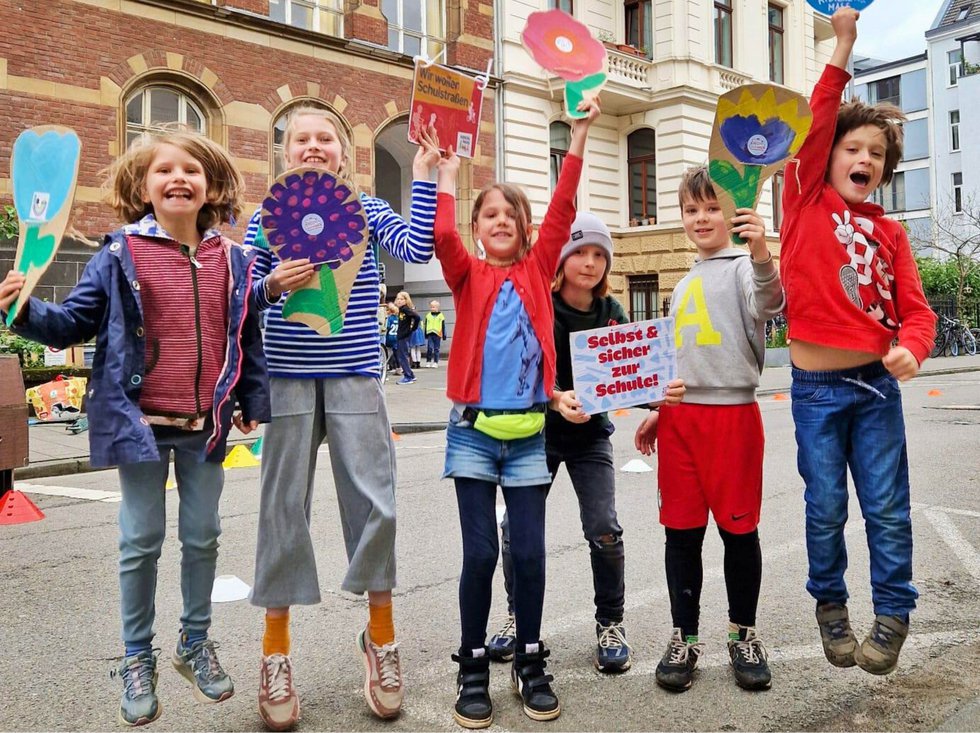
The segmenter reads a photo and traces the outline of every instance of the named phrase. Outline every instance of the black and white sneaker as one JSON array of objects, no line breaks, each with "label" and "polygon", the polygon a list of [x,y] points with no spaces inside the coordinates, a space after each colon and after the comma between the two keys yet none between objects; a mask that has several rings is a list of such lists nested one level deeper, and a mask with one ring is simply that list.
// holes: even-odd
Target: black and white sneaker
[{"label": "black and white sneaker", "polygon": [[693,682],[693,675],[703,650],[703,644],[699,643],[695,636],[685,640],[681,628],[675,627],[672,631],[672,635],[667,648],[661,660],[658,664],[655,675],[656,681],[660,686],[671,691],[678,692],[684,691],[690,688]]},{"label": "black and white sneaker", "polygon": [[492,701],[489,694],[489,671],[490,659],[485,647],[469,650],[460,649],[458,654],[452,655],[452,660],[460,665],[457,677],[457,696],[452,718],[461,726],[469,729],[479,729],[489,727],[493,721]]},{"label": "black and white sneaker", "polygon": [[728,647],[730,658],[736,681],[739,687],[748,690],[765,690],[771,687],[771,673],[768,666],[766,649],[759,638],[755,627],[738,626],[730,623]]},{"label": "black and white sneaker", "polygon": [[561,709],[558,699],[550,684],[553,680],[553,676],[545,673],[546,659],[550,654],[550,650],[545,649],[542,643],[525,644],[525,651],[516,651],[512,672],[512,682],[515,692],[522,697],[524,713],[533,720],[548,721],[559,717]]}]

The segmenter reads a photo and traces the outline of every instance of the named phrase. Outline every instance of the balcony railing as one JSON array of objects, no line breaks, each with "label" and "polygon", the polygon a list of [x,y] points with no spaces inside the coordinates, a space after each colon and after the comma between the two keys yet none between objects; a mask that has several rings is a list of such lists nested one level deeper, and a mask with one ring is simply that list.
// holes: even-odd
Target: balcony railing
[{"label": "balcony railing", "polygon": [[649,88],[651,84],[651,71],[654,64],[648,59],[610,49],[608,52],[610,80],[637,88]]}]

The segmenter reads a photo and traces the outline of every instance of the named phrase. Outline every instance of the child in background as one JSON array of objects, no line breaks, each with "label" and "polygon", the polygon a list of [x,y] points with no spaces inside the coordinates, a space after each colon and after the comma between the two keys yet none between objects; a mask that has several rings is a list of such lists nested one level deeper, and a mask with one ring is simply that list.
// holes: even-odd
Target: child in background
[{"label": "child in background", "polygon": [[[349,593],[368,595],[369,620],[356,639],[365,670],[364,695],[370,710],[380,718],[393,718],[400,712],[404,691],[390,595],[395,583],[395,453],[380,379],[379,336],[376,316],[379,294],[379,275],[375,251],[376,243],[402,261],[424,263],[432,257],[435,184],[428,180],[439,153],[433,129],[426,129],[413,163],[411,226],[383,200],[361,194],[371,236],[361,268],[354,283],[341,332],[324,337],[304,324],[284,320],[280,295],[289,288],[267,279],[266,293],[273,302],[268,315],[265,344],[271,378],[272,421],[264,435],[256,567],[251,603],[266,609],[258,708],[265,725],[275,730],[287,730],[299,720],[300,708],[290,655],[289,606],[317,604],[321,598],[310,523],[318,447],[327,439],[349,564],[341,588]],[[302,106],[290,113],[283,138],[286,167],[310,166],[348,177],[354,172],[352,144],[340,120],[328,110]],[[246,240],[257,239],[257,277],[263,276],[278,260],[262,237],[258,211],[250,223]],[[296,287],[312,275],[312,266],[299,260]]]},{"label": "child in background", "polygon": [[[625,550],[615,505],[615,471],[610,437],[615,429],[605,412],[586,415],[574,391],[570,333],[630,322],[620,303],[608,293],[613,244],[608,228],[596,215],[580,211],[572,224],[570,237],[561,251],[556,278],[552,286],[555,343],[557,358],[556,383],[546,416],[546,456],[552,482],[564,462],[579,503],[583,533],[589,545],[594,590],[597,643],[593,663],[601,673],[618,673],[630,669],[632,656],[623,622],[625,599]],[[487,649],[493,661],[507,661],[513,658],[516,639],[513,611],[513,564],[510,551],[509,520],[506,514],[502,523],[502,559],[508,602],[508,619],[503,629],[492,637]],[[666,403],[675,405],[684,396],[683,380],[677,379],[669,382]]]},{"label": "child in background", "polygon": [[416,379],[413,369],[413,360],[410,353],[412,336],[419,330],[420,319],[409,294],[405,291],[401,291],[396,295],[395,304],[398,309],[398,329],[396,347],[396,352],[399,366],[402,371],[404,377],[395,384],[404,385],[415,383]]},{"label": "child in background", "polygon": [[422,347],[426,344],[426,339],[422,324],[422,319],[419,315],[419,322],[410,335],[409,340],[411,362],[414,369],[421,368]]},{"label": "child in background", "polygon": [[580,103],[587,117],[573,121],[571,143],[554,194],[533,247],[530,203],[520,188],[500,182],[481,191],[473,206],[472,233],[487,255],[482,260],[466,251],[456,227],[455,190],[460,161],[451,148],[439,164],[436,233],[436,253],[458,309],[454,358],[449,362],[447,394],[454,404],[449,417],[445,473],[455,481],[463,545],[463,564],[459,589],[462,644],[453,658],[459,665],[454,720],[466,728],[488,727],[493,721],[486,636],[493,577],[499,552],[495,501],[498,484],[510,512],[517,642],[511,678],[526,715],[537,721],[557,718],[562,710],[545,671],[548,652],[539,636],[545,585],[545,500],[550,482],[543,435],[544,413],[555,383],[556,363],[550,285],[562,247],[567,242],[574,215],[574,202],[589,127],[599,115],[598,99]]},{"label": "child in background", "polygon": [[[191,132],[167,132],[133,145],[109,170],[108,202],[127,225],[107,237],[105,245],[89,261],[79,282],[60,306],[32,298],[21,307],[14,332],[61,349],[96,337],[96,348],[88,394],[91,464],[98,469],[117,465],[122,496],[119,514],[120,582],[124,658],[118,672],[124,686],[118,718],[124,725],[137,726],[157,720],[162,709],[157,696],[157,653],[153,647],[157,566],[166,533],[165,494],[171,451],[174,455],[179,500],[178,533],[181,544],[182,624],[171,663],[193,685],[194,697],[202,702],[217,703],[232,697],[234,685],[217,660],[215,643],[208,638],[212,610],[211,597],[221,531],[218,506],[223,487],[225,446],[232,420],[246,434],[270,418],[268,378],[250,280],[253,255],[215,229],[241,215],[242,178],[225,149],[204,137]],[[0,286],[0,311],[6,311],[25,283],[23,276],[12,270]],[[242,412],[233,417],[236,401]]]},{"label": "child in background", "polygon": [[[918,270],[902,223],[886,217],[881,206],[866,201],[880,185],[889,183],[902,156],[904,115],[891,104],[868,105],[855,100],[841,106],[841,95],[850,77],[845,69],[857,35],[858,11],[844,6],[831,17],[837,45],[811,97],[812,128],[796,159],[787,165],[786,180],[798,182],[785,188],[780,268],[786,288],[788,333],[792,363],[792,407],[798,447],[798,468],[805,483],[806,535],[809,566],[807,589],[816,601],[816,616],[827,660],[838,668],[856,665],[875,675],[895,670],[918,594],[912,583],[912,536],[907,448],[899,382],[913,378],[933,346],[936,318],[924,296]],[[847,564],[844,532],[848,511],[847,470],[849,466],[867,531],[875,621],[860,647],[850,626],[844,575]]]},{"label": "child in background", "polygon": [[440,302],[433,299],[430,303],[430,310],[423,319],[426,342],[426,367],[438,369],[441,343],[446,337],[445,315],[440,311]]},{"label": "child in background", "polygon": [[[730,222],[725,220],[705,166],[688,170],[680,183],[679,198],[685,234],[697,248],[698,259],[674,289],[669,312],[675,319],[678,375],[686,382],[684,402],[672,409],[652,412],[638,429],[634,440],[639,451],[650,456],[659,433],[658,481],[660,498],[660,519],[666,534],[665,565],[674,631],[656,671],[656,682],[670,691],[688,690],[703,647],[698,640],[702,581],[702,548],[710,510],[725,546],[724,573],[729,606],[728,649],[736,683],[746,690],[768,689],[772,681],[765,650],[755,626],[761,582],[762,560],[758,529],[762,498],[764,431],[756,393],[765,358],[765,323],[783,309],[784,297],[776,267],[767,247],[764,225],[754,210],[739,208]],[[731,246],[732,231],[748,243],[748,252]]]},{"label": "child in background", "polygon": [[399,308],[392,302],[386,304],[386,310],[387,314],[385,324],[385,343],[388,350],[388,369],[393,372],[398,368],[397,355],[397,348],[398,316]]}]

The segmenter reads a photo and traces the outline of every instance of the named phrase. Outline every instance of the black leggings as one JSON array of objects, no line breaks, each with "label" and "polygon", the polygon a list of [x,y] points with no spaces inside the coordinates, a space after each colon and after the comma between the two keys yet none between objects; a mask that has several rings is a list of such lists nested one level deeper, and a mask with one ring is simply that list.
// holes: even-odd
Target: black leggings
[{"label": "black leggings", "polygon": [[[683,530],[666,528],[665,562],[673,625],[680,628],[685,637],[698,635],[701,590],[703,583],[702,548],[706,527]],[[734,534],[718,528],[725,546],[724,571],[729,607],[729,621],[741,626],[754,626],[761,583],[762,567],[761,549],[757,529],[745,534]]]}]

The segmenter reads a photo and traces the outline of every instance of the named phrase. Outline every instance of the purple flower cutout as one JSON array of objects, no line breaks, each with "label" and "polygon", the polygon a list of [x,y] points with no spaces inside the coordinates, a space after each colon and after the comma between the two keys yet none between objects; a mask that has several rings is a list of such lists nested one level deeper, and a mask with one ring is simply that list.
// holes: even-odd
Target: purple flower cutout
[{"label": "purple flower cutout", "polygon": [[784,120],[774,117],[761,123],[756,115],[746,117],[735,115],[724,120],[720,126],[720,134],[726,146],[736,159],[743,164],[768,165],[782,160],[788,155],[797,133]]},{"label": "purple flower cutout", "polygon": [[285,174],[274,182],[264,202],[261,222],[270,246],[281,260],[308,258],[315,264],[327,264],[330,269],[335,269],[353,256],[352,245],[360,244],[366,238],[367,224],[362,204],[356,194],[343,181],[327,171],[309,169]]}]

